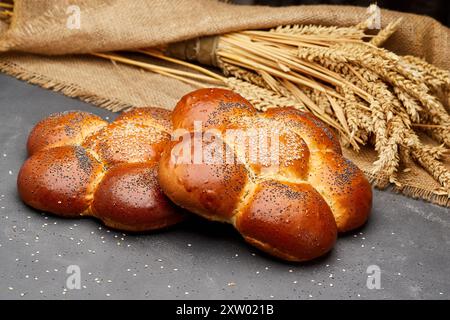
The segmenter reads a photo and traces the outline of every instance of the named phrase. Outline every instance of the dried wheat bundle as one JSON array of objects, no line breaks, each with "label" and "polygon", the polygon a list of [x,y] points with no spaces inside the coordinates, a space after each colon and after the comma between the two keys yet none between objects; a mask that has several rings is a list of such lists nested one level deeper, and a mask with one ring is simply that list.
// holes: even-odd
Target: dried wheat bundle
[{"label": "dried wheat bundle", "polygon": [[[402,20],[396,20],[373,36],[366,35],[366,23],[351,27],[299,26],[282,26],[269,30],[245,31],[232,33],[213,38],[199,39],[169,47],[168,53],[180,56],[180,52],[186,52],[184,58],[193,59],[218,66],[229,79],[239,79],[270,91],[276,96],[277,102],[271,105],[276,106],[282,97],[294,102],[296,106],[308,110],[333,127],[340,133],[343,141],[358,150],[360,145],[372,144],[380,157],[374,164],[373,175],[386,178],[388,182],[399,184],[395,177],[404,158],[412,158],[441,183],[443,193],[450,194],[450,173],[440,161],[448,152],[450,145],[450,116],[449,111],[450,83],[450,73],[429,64],[420,58],[409,56],[402,57],[380,47],[397,29]],[[435,146],[425,145],[418,136],[423,132],[439,144]],[[263,111],[271,106],[270,102],[257,105]],[[214,54],[211,59],[211,49]]]}]

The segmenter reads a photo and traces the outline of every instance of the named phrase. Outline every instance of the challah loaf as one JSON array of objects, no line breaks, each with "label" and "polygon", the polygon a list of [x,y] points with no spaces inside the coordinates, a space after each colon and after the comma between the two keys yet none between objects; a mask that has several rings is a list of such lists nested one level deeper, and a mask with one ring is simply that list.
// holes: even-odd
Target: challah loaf
[{"label": "challah loaf", "polygon": [[[159,164],[159,182],[165,194],[176,204],[206,218],[233,224],[248,242],[268,253],[289,261],[306,261],[322,255],[331,249],[339,232],[351,230],[364,224],[370,214],[372,197],[371,187],[364,175],[355,165],[343,157],[338,139],[327,126],[310,114],[291,108],[275,108],[263,113],[257,112],[248,101],[233,92],[222,89],[201,89],[184,96],[179,102],[172,114],[173,129],[182,139],[166,145]],[[245,143],[236,138],[236,130],[257,132],[256,137],[251,135],[244,136]],[[272,138],[266,147],[261,142],[261,134],[268,129],[273,130],[265,136]],[[259,159],[252,158],[250,147],[256,147]],[[277,162],[266,161],[273,152],[277,153]],[[223,160],[223,155],[235,156],[235,161]],[[200,157],[198,151],[199,146],[201,150]]]},{"label": "challah loaf", "polygon": [[25,203],[37,209],[66,217],[93,216],[103,221],[106,225],[119,230],[141,232],[166,227],[182,220],[184,216],[165,196],[161,191],[157,179],[157,166],[163,146],[170,140],[170,112],[159,108],[139,108],[122,114],[110,124],[97,116],[86,112],[76,111],[54,114],[39,122],[30,133],[27,146],[29,157],[23,165],[18,176],[18,187],[19,195]]}]

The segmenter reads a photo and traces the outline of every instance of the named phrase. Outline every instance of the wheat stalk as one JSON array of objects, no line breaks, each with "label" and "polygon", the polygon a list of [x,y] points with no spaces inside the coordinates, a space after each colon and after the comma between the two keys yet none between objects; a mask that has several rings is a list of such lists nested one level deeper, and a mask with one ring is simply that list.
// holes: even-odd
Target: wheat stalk
[{"label": "wheat stalk", "polygon": [[378,47],[384,44],[385,41],[391,37],[399,27],[402,20],[401,18],[390,23],[383,29],[374,37],[370,40],[370,43]]},{"label": "wheat stalk", "polygon": [[9,3],[0,2],[0,19],[2,19],[8,22],[11,18],[13,15],[12,8],[13,10],[13,4]]}]

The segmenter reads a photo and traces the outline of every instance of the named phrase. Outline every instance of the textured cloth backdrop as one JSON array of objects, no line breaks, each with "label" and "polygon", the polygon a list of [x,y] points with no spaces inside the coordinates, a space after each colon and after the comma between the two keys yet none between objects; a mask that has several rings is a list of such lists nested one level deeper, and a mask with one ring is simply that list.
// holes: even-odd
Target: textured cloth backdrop
[{"label": "textured cloth backdrop", "polygon": [[[280,8],[238,6],[210,0],[179,0],[175,1],[155,0],[69,0],[15,0],[14,15],[10,27],[0,21],[0,52],[0,70],[18,78],[115,111],[134,106],[156,105],[172,109],[179,98],[195,88],[179,81],[124,65],[116,65],[107,61],[80,54],[98,51],[107,51],[155,46],[202,36],[246,29],[267,28],[285,24],[316,24],[345,26],[359,23],[367,18],[366,8],[335,6],[300,6]],[[450,51],[449,30],[431,18],[382,10],[382,26],[399,17],[404,18],[400,28],[384,46],[398,54],[412,54],[424,58],[442,68],[450,69],[450,60],[447,55]],[[436,193],[439,184],[421,168],[411,163],[409,172],[401,172],[398,177],[402,185],[393,188],[407,195],[420,198],[446,206],[450,205],[449,195]],[[365,171],[368,176],[377,180],[380,187],[386,186],[382,178],[370,176],[371,166],[377,154],[368,148],[357,154],[350,150],[345,150],[346,155]],[[80,29],[66,28],[71,12],[66,11],[71,4],[80,7]]]}]

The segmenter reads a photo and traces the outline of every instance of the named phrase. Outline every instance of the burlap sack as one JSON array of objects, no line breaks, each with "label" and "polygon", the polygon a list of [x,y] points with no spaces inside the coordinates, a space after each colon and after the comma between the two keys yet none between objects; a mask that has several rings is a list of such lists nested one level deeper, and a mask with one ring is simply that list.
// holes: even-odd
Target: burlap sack
[{"label": "burlap sack", "polygon": [[[282,8],[252,7],[231,5],[209,0],[150,1],[138,0],[73,0],[69,1],[45,0],[15,0],[14,20],[9,27],[0,21],[0,51],[20,51],[29,53],[6,52],[0,55],[0,70],[18,78],[115,111],[134,106],[157,105],[171,109],[182,95],[194,89],[190,85],[158,75],[84,55],[48,56],[60,54],[84,53],[155,46],[205,35],[218,34],[241,29],[264,28],[293,23],[335,25],[351,25],[363,21],[367,16],[365,8],[325,6],[301,6]],[[447,55],[450,51],[449,30],[431,18],[382,10],[382,25],[401,16],[404,20],[399,31],[386,43],[386,47],[400,54],[412,54],[420,56],[441,67],[450,69],[450,60]],[[450,206],[449,195],[436,192],[439,184],[421,168],[412,163],[407,165],[412,171],[400,173],[399,178],[402,186],[393,186],[394,190],[446,206]],[[345,149],[346,156],[353,160],[378,186],[386,187],[385,179],[371,176],[371,166],[377,155],[372,149],[367,148],[358,154]],[[80,29],[67,29],[67,5],[78,5],[81,10]],[[43,54],[47,56],[32,55],[28,52]]]}]

